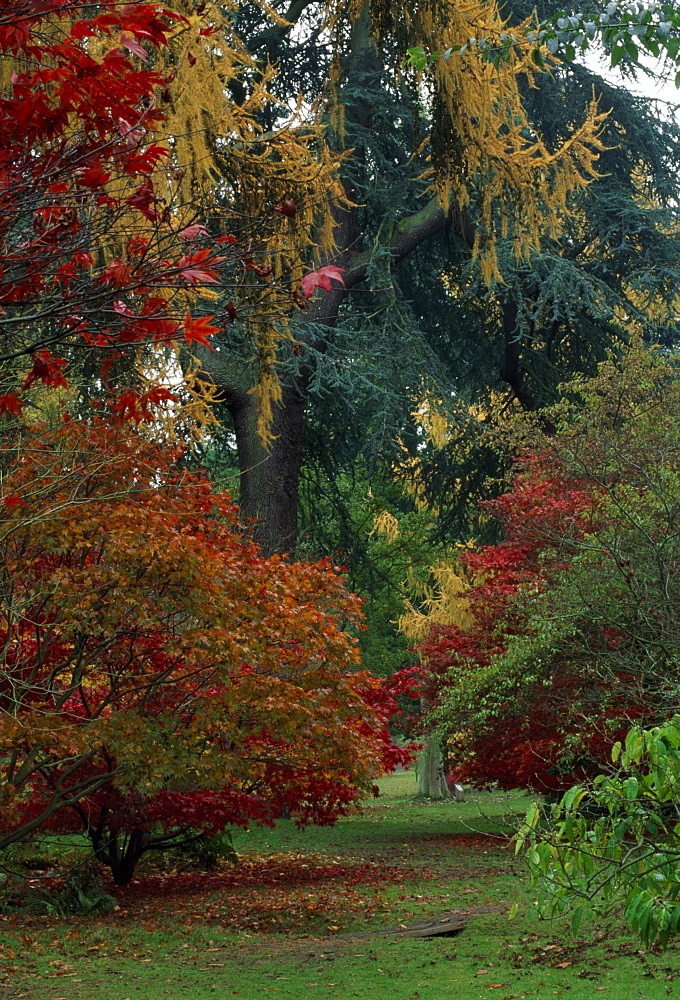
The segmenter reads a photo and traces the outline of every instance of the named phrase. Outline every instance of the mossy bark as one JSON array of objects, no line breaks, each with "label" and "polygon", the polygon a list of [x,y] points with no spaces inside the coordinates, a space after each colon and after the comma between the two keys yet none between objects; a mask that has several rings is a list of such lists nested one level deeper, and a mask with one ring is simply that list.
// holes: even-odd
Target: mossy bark
[{"label": "mossy bark", "polygon": [[418,778],[419,795],[426,798],[438,800],[451,798],[444,771],[444,760],[439,741],[435,735],[429,735],[424,738],[422,750],[419,757],[417,770]]}]

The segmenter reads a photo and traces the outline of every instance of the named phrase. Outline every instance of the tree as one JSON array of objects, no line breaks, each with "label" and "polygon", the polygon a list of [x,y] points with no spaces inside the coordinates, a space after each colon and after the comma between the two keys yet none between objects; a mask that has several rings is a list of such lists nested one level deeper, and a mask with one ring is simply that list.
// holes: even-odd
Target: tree
[{"label": "tree", "polygon": [[677,380],[675,368],[641,347],[631,350],[622,366],[609,360],[594,379],[575,381],[564,387],[564,402],[540,415],[542,424],[529,431],[511,490],[485,508],[503,524],[505,540],[461,556],[469,575],[469,625],[434,629],[421,648],[440,685],[440,717],[458,758],[453,773],[468,780],[548,790],[563,788],[605,766],[612,745],[635,721],[642,725],[661,724],[673,711],[678,689],[677,544],[678,479]]},{"label": "tree", "polygon": [[[153,130],[161,115],[153,100],[162,82],[160,74],[132,65],[149,59],[140,42],[159,48],[165,44],[177,16],[151,4],[112,8],[91,19],[83,6],[55,1],[47,4],[28,2],[6,9],[0,23],[0,45],[15,71],[5,87],[2,109],[5,125],[0,164],[3,180],[1,227],[3,270],[0,296],[3,306],[3,411],[18,412],[23,404],[19,394],[37,381],[53,386],[65,384],[65,358],[52,352],[73,341],[110,363],[128,343],[167,342],[178,335],[182,324],[160,289],[165,285],[169,294],[196,281],[213,281],[225,257],[212,249],[191,250],[192,232],[177,233],[154,190],[152,175],[159,163],[167,164],[168,149],[153,142]],[[88,52],[87,39],[114,34],[121,42],[98,61]],[[192,278],[191,267],[198,268],[204,268],[201,278]],[[198,322],[198,336],[206,337],[205,323]]]},{"label": "tree", "polygon": [[[152,398],[140,389],[139,365],[152,369],[168,345],[209,348],[209,337],[249,311],[248,303],[259,298],[258,320],[268,324],[294,310],[293,297],[305,270],[299,262],[293,275],[267,278],[272,268],[262,249],[288,238],[287,215],[297,210],[276,205],[295,176],[303,178],[311,135],[300,142],[288,132],[269,143],[278,186],[260,184],[272,202],[254,204],[255,215],[241,217],[236,237],[222,221],[208,229],[196,203],[204,177],[195,173],[204,131],[175,120],[174,104],[187,82],[173,62],[197,63],[186,45],[213,29],[191,21],[192,7],[180,12],[152,3],[107,4],[101,11],[70,0],[22,0],[0,6],[0,44],[9,69],[2,85],[3,140],[0,149],[0,236],[3,260],[0,291],[2,309],[0,412],[18,413],[25,401],[21,395],[35,383],[64,386],[68,369],[89,380],[85,395],[143,414],[148,405],[173,397],[167,388],[151,384]],[[254,114],[271,100],[261,87],[243,109],[224,98],[220,112],[225,140],[258,133]],[[243,174],[258,164],[261,181],[268,173],[261,150],[242,142],[238,163]],[[325,164],[322,149],[312,167],[319,184],[332,187],[332,165]],[[245,71],[233,50],[224,50],[232,75]]]},{"label": "tree", "polygon": [[[268,60],[278,67],[270,88],[284,101],[300,90],[326,104],[329,142],[344,153],[343,178],[354,205],[336,206],[336,252],[319,258],[346,266],[345,283],[292,327],[297,343],[277,354],[286,415],[275,409],[279,440],[269,455],[247,431],[256,367],[234,349],[214,367],[213,377],[234,420],[244,505],[266,545],[291,550],[295,536],[298,467],[304,483],[300,521],[306,534],[313,520],[303,494],[323,475],[354,474],[349,467],[357,455],[358,470],[384,468],[397,458],[401,444],[417,449],[411,411],[426,393],[445,402],[461,438],[480,439],[480,432],[467,407],[503,393],[531,409],[554,400],[558,383],[580,371],[593,372],[611,344],[624,342],[633,323],[651,340],[672,340],[676,315],[666,307],[676,284],[677,243],[665,212],[677,187],[677,127],[644,102],[569,61],[518,85],[530,135],[539,135],[552,153],[569,143],[574,123],[585,120],[594,86],[606,113],[596,168],[603,176],[571,196],[554,238],[546,231],[526,262],[515,259],[513,238],[519,234],[512,220],[504,240],[501,219],[514,220],[511,193],[495,202],[495,237],[487,242],[480,193],[495,190],[486,179],[504,171],[481,135],[471,137],[463,120],[471,107],[485,106],[485,98],[451,82],[462,66],[481,79],[500,53],[499,88],[510,87],[512,59],[519,56],[509,29],[489,62],[468,39],[483,36],[477,24],[462,25],[460,4],[450,16],[441,8],[447,31],[461,33],[454,47],[430,39],[424,49],[444,54],[428,61],[419,84],[400,63],[400,56],[423,41],[429,6],[402,15],[377,3],[349,22],[333,4],[334,34],[325,33],[319,4],[276,8],[297,26],[272,25],[255,8],[241,8],[233,22],[244,43],[264,67]],[[459,538],[471,506],[468,491],[485,491],[479,449],[470,448],[475,464],[463,469],[447,449],[432,457],[426,480],[433,505],[449,497],[438,527],[441,537]],[[421,173],[429,167],[418,151],[431,133],[438,148],[433,160],[452,186],[470,179],[471,200],[444,215]],[[495,263],[505,283],[487,287],[474,243],[495,249]],[[534,5],[504,4],[503,14],[519,39]],[[453,127],[437,95],[439,88],[459,100]],[[478,6],[485,36],[495,14],[489,4]],[[489,156],[486,172],[471,165],[477,154]]]},{"label": "tree", "polygon": [[2,670],[0,674],[1,847],[38,829],[83,830],[118,882],[127,882],[141,853],[251,819],[265,823],[288,807],[303,822],[332,822],[360,795],[371,791],[373,777],[410,756],[392,745],[385,725],[396,704],[379,682],[360,670],[355,633],[360,626],[360,601],[348,594],[332,564],[287,564],[278,557],[267,558],[236,529],[237,512],[227,496],[213,492],[204,477],[175,470],[176,453],[131,430],[130,423],[80,422],[66,417],[55,428],[39,424],[14,443],[3,480],[0,532],[2,552]]},{"label": "tree", "polygon": [[[676,63],[680,49],[680,18],[675,4],[666,2],[630,3],[612,1],[601,7],[582,12],[577,4],[571,13],[562,11],[545,20],[534,36],[535,41],[545,43],[553,54],[563,49],[567,57],[573,59],[578,50],[585,52],[598,36],[609,55],[612,68],[620,64],[638,66],[640,62],[640,46],[656,58],[663,56]],[[676,86],[680,81],[680,74],[676,74]]]},{"label": "tree", "polygon": [[[574,117],[584,125],[559,137],[550,149],[527,138],[538,133],[527,121],[520,96],[519,75],[532,72],[529,51],[519,43],[500,72],[473,52],[469,61],[441,59],[426,82],[408,74],[408,48],[418,42],[449,49],[475,31],[474,25],[484,20],[499,37],[504,28],[494,5],[484,3],[463,10],[459,5],[418,5],[402,13],[385,4],[357,4],[348,9],[304,3],[279,8],[288,23],[268,25],[260,11],[240,8],[233,24],[261,66],[274,61],[280,74],[269,85],[284,100],[299,78],[325,105],[329,142],[343,155],[345,200],[331,203],[335,248],[320,259],[344,268],[344,280],[293,323],[294,344],[279,351],[281,398],[274,408],[271,450],[262,447],[253,435],[257,367],[244,352],[233,350],[225,357],[201,357],[232,417],[241,474],[241,508],[255,523],[256,536],[268,550],[292,551],[296,540],[298,483],[303,454],[306,416],[314,390],[328,387],[350,399],[353,372],[361,378],[367,360],[376,358],[396,376],[401,417],[436,379],[437,365],[430,345],[423,348],[426,370],[417,369],[413,351],[395,343],[394,329],[407,331],[414,312],[402,306],[396,267],[418,247],[451,227],[469,237],[465,258],[474,255],[487,280],[498,271],[498,248],[507,224],[510,244],[521,253],[537,241],[539,229],[557,233],[566,198],[593,176],[601,119],[592,106]],[[365,310],[353,305],[364,282],[370,290],[388,289],[386,298],[369,296]],[[421,153],[431,129],[432,164]],[[395,120],[395,128],[388,137],[379,120]],[[394,448],[393,423],[385,436],[391,452]],[[416,336],[405,335],[405,344],[413,348]],[[376,330],[384,347],[376,355]],[[497,141],[507,126],[507,143]],[[288,42],[295,25],[295,46]]]}]

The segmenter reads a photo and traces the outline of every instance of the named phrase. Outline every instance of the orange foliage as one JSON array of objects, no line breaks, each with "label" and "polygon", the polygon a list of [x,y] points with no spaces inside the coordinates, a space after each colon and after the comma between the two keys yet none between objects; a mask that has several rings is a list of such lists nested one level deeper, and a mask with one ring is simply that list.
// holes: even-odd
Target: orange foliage
[{"label": "orange foliage", "polygon": [[0,790],[5,844],[45,822],[56,825],[105,823],[116,829],[156,826],[213,829],[252,818],[266,820],[287,806],[303,821],[330,822],[396,758],[384,725],[391,706],[375,680],[360,670],[356,643],[349,631],[360,625],[361,609],[330,563],[287,563],[277,556],[267,558],[238,530],[235,507],[227,495],[214,493],[205,478],[179,469],[179,453],[149,443],[124,426],[66,420],[56,429],[36,427],[7,455],[0,507],[0,557],[2,564],[0,711]]}]

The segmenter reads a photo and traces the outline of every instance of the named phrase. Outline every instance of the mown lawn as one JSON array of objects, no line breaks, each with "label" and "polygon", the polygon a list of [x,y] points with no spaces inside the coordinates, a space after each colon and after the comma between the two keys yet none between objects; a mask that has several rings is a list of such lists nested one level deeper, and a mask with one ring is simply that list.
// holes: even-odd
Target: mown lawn
[{"label": "mown lawn", "polygon": [[[299,830],[284,820],[275,828],[239,832],[234,839],[241,863],[207,874],[146,867],[128,890],[118,892],[119,909],[107,916],[89,919],[0,917],[1,951],[0,1000],[135,1000],[230,998],[236,996],[249,1000],[276,993],[280,998],[364,998],[374,1000],[501,1000],[569,995],[570,1000],[661,998],[680,992],[680,948],[646,954],[618,925],[585,926],[577,940],[570,937],[564,925],[537,921],[524,867],[505,838],[514,814],[522,813],[528,800],[508,794],[477,793],[464,804],[433,805],[414,801],[414,775],[402,772],[382,780],[383,797],[333,828]],[[465,930],[457,937],[429,939],[350,937],[351,933],[454,913],[470,917]],[[519,903],[518,916],[508,919],[509,906]]]}]

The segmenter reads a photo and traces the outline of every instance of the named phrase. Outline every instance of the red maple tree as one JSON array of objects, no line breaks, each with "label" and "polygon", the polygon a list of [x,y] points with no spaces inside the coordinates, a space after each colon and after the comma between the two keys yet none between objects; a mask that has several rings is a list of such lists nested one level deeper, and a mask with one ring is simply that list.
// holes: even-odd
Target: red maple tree
[{"label": "red maple tree", "polygon": [[[232,301],[212,315],[191,315],[204,311],[190,291],[204,285],[239,286],[244,272],[258,266],[230,233],[212,236],[204,225],[186,222],[186,205],[179,214],[167,200],[182,166],[172,161],[171,150],[155,138],[173,81],[150,68],[152,52],[166,48],[173,28],[185,18],[157,3],[135,2],[94,6],[69,0],[14,0],[0,4],[0,50],[12,73],[0,100],[0,362],[4,366],[0,392],[0,413],[20,414],[26,391],[37,381],[53,387],[66,384],[68,358],[87,358],[105,387],[112,363],[132,346],[177,341],[209,345],[211,336],[238,313]],[[151,400],[126,387],[123,403],[110,402],[142,417]],[[169,392],[157,386],[152,403],[169,399]]]},{"label": "red maple tree", "polygon": [[[420,648],[426,669],[423,684],[439,707],[448,732],[449,779],[481,786],[493,781],[506,788],[522,787],[551,792],[568,786],[607,766],[611,744],[626,732],[632,721],[651,711],[639,687],[623,667],[604,673],[590,666],[622,640],[618,629],[597,621],[585,630],[582,621],[575,621],[573,634],[563,634],[551,650],[537,640],[534,654],[530,647],[537,635],[533,609],[537,600],[550,598],[587,538],[592,539],[603,526],[603,491],[590,471],[570,469],[556,447],[545,446],[543,450],[527,451],[517,463],[511,490],[483,507],[500,522],[505,538],[498,544],[464,552],[461,558],[471,581],[469,600],[470,623],[466,627],[448,626],[434,627]],[[519,673],[511,666],[511,655],[518,645],[524,650]]]},{"label": "red maple tree", "polygon": [[300,822],[331,823],[360,795],[370,793],[376,776],[410,757],[393,745],[385,726],[396,704],[376,680],[361,670],[354,633],[361,623],[360,601],[347,592],[336,569],[328,563],[288,563],[276,555],[267,559],[238,529],[235,506],[204,479],[176,468],[177,454],[136,434],[130,424],[86,423],[66,418],[55,429],[45,425],[25,430],[22,440],[7,450],[0,502],[0,557],[3,566],[0,635],[4,654],[0,685],[0,845],[12,843],[38,828],[85,831],[118,882],[127,882],[142,852],[249,821],[268,822],[287,808]]}]

